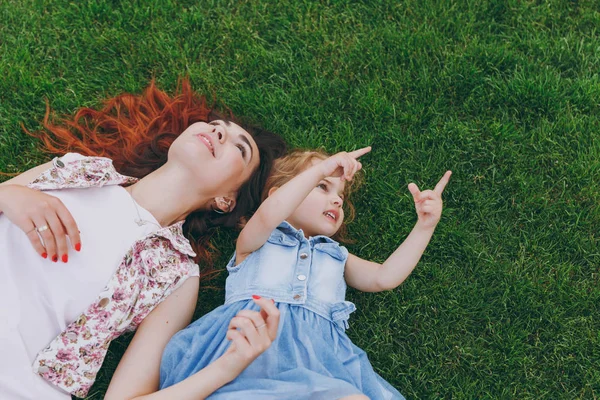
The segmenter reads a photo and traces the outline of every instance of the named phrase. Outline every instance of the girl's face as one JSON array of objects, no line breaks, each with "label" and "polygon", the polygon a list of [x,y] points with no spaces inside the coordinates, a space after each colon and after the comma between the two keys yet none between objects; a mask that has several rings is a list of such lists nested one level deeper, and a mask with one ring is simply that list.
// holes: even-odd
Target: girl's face
[{"label": "girl's face", "polygon": [[175,162],[193,175],[195,181],[189,185],[200,187],[203,191],[208,192],[221,196],[237,192],[243,183],[247,181],[259,165],[259,151],[255,141],[249,133],[235,123],[217,120],[209,123],[198,122],[191,125],[174,141],[169,150],[168,157],[170,162]]},{"label": "girl's face", "polygon": [[321,181],[317,185],[287,220],[293,226],[297,229],[302,229],[306,237],[320,235],[331,237],[338,231],[343,222],[344,216],[344,212],[342,208],[343,202],[343,194],[345,183],[339,178],[328,177]]}]

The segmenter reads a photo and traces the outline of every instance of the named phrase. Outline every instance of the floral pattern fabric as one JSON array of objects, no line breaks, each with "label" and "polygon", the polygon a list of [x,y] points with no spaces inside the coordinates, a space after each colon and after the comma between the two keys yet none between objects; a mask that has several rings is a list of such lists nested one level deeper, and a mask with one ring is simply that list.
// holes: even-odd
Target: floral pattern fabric
[{"label": "floral pattern fabric", "polygon": [[[199,276],[199,269],[192,259],[195,255],[189,243],[182,233],[183,221],[161,229],[133,243],[104,289],[87,309],[44,349],[38,353],[33,365],[33,370],[49,382],[75,396],[85,397],[94,382],[112,340],[124,333],[135,330],[146,316],[169,295],[183,284],[188,277]],[[117,184],[121,185],[134,183],[137,179],[120,175],[114,168],[110,159],[99,157],[85,157],[78,154],[70,153],[60,158],[54,158],[52,167],[29,184],[30,188],[41,190],[96,187]]]}]

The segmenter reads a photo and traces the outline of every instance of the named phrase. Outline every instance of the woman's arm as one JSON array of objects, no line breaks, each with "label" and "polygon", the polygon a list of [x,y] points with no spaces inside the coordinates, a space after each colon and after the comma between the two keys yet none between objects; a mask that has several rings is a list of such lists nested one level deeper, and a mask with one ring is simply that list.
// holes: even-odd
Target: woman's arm
[{"label": "woman's arm", "polygon": [[0,184],[0,186],[7,185],[11,184],[16,185],[26,186],[41,174],[45,171],[52,167],[52,161],[46,163],[32,168],[27,171],[20,174]]},{"label": "woman's arm", "polygon": [[112,379],[105,398],[109,400],[142,399],[146,400],[175,399],[202,399],[234,379],[257,357],[268,348],[276,336],[279,322],[279,311],[270,300],[262,298],[253,300],[262,308],[260,312],[244,310],[232,319],[227,336],[233,343],[225,354],[203,369],[179,383],[168,388],[159,391],[159,379],[160,363],[163,351],[171,337],[179,330],[184,328],[191,319],[196,302],[198,287],[198,278],[192,282],[188,281],[164,301],[142,322],[118,367]]},{"label": "woman's arm", "polygon": [[199,285],[199,277],[188,278],[185,283],[162,302],[144,319],[138,328],[132,341],[128,347],[111,380],[105,399],[130,399],[157,391],[159,383],[159,369],[162,353],[168,342],[174,334],[188,325],[191,321],[197,300]]}]

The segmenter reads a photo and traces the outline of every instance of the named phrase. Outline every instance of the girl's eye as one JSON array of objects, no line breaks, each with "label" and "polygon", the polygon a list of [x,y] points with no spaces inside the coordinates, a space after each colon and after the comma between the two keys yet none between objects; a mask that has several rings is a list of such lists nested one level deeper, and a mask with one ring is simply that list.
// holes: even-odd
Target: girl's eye
[{"label": "girl's eye", "polygon": [[327,191],[327,185],[323,183],[320,183],[317,187],[325,191]]},{"label": "girl's eye", "polygon": [[246,152],[246,150],[244,146],[240,144],[239,144],[237,145],[236,145],[241,152],[243,158],[245,158]]}]

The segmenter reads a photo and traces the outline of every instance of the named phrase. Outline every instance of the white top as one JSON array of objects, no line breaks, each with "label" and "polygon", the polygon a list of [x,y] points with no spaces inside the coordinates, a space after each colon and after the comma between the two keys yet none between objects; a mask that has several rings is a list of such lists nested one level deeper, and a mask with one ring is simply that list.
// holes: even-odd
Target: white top
[{"label": "white top", "polygon": [[[127,191],[119,185],[81,189],[65,189],[44,192],[60,199],[71,213],[79,227],[82,244],[81,252],[77,252],[70,246],[68,263],[63,263],[59,254],[59,261],[55,263],[50,260],[51,254],[45,259],[35,252],[24,232],[10,222],[4,215],[0,214],[0,399],[71,399],[69,395],[44,380],[32,371],[31,365],[38,352],[42,349],[80,315],[102,290],[133,243],[160,228],[159,224],[149,212],[135,203]],[[135,221],[139,219],[137,212],[146,223],[140,227]]]}]

